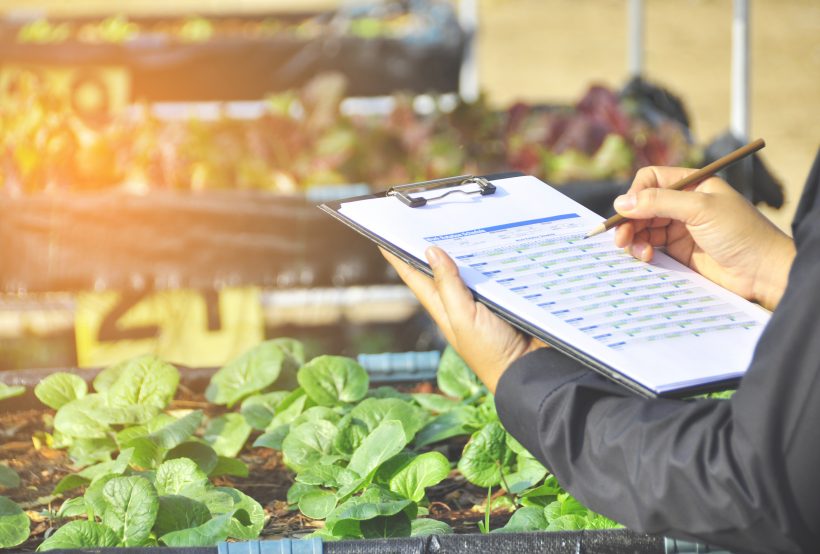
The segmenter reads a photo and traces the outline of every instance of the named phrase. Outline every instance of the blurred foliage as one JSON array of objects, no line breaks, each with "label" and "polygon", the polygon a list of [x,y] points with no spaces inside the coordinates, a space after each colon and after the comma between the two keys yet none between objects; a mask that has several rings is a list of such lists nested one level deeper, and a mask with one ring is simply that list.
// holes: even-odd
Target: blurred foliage
[{"label": "blurred foliage", "polygon": [[278,38],[307,40],[321,38],[329,33],[338,36],[348,36],[362,39],[401,38],[420,32],[429,26],[428,15],[418,10],[409,10],[400,2],[388,2],[383,6],[376,5],[354,13],[344,13],[333,18],[324,13],[308,17],[274,18],[252,18],[232,17],[206,18],[197,16],[148,20],[131,19],[123,15],[115,15],[95,21],[50,20],[42,17],[21,25],[16,34],[16,42],[26,44],[58,44],[72,42],[91,44],[119,44],[142,39],[172,41],[186,43],[207,41],[216,39],[240,37],[246,40]]},{"label": "blurred foliage", "polygon": [[333,73],[318,76],[303,88],[267,98],[263,115],[254,119],[234,119],[223,112],[216,120],[188,117],[178,120],[160,120],[148,105],[137,104],[102,121],[86,122],[72,109],[71,99],[54,91],[38,75],[22,73],[10,91],[0,97],[0,190],[13,194],[62,189],[85,190],[125,186],[142,190],[149,188],[193,190],[218,189],[258,189],[289,193],[314,185],[364,183],[375,187],[462,174],[516,170],[534,175],[554,184],[580,180],[627,180],[644,165],[687,165],[695,161],[698,151],[690,145],[686,127],[669,118],[644,118],[634,100],[622,100],[614,91],[594,85],[575,106],[547,107],[519,103],[502,112],[491,108],[483,98],[473,103],[459,102],[451,109],[418,114],[410,96],[397,94],[390,114],[374,116],[347,115],[340,108],[346,88],[344,78]]}]

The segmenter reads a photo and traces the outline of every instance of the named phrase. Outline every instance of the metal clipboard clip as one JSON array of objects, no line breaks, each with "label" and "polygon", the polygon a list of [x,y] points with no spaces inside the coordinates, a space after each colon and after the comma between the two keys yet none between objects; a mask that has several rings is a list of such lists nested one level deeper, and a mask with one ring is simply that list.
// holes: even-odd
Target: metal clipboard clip
[{"label": "metal clipboard clip", "polygon": [[[407,206],[413,208],[424,206],[430,201],[440,200],[452,194],[472,195],[477,194],[484,196],[495,193],[497,187],[485,178],[468,175],[459,176],[395,186],[388,189],[386,195],[396,197]],[[449,187],[455,187],[470,184],[478,185],[478,190],[470,191],[455,189],[434,197],[411,197],[408,193],[434,190]]]}]

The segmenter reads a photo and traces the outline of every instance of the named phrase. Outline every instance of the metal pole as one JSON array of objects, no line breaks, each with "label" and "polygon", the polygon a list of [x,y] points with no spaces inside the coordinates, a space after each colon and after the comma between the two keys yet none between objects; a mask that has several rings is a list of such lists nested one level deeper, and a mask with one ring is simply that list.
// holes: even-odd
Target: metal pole
[{"label": "metal pole", "polygon": [[639,77],[643,74],[644,52],[644,9],[643,0],[629,0],[627,12],[628,45],[627,60],[628,70],[630,77]]},{"label": "metal pole", "polygon": [[459,0],[459,6],[458,15],[460,24],[467,37],[466,43],[459,75],[459,93],[462,99],[467,102],[473,102],[479,98],[479,85],[477,55],[477,41],[479,20],[478,13],[478,0]]},{"label": "metal pole", "polygon": [[748,0],[734,0],[734,8],[732,28],[731,94],[731,111],[730,130],[734,137],[743,142],[747,142],[749,135],[750,109],[749,105],[750,63],[749,40],[749,9]]}]

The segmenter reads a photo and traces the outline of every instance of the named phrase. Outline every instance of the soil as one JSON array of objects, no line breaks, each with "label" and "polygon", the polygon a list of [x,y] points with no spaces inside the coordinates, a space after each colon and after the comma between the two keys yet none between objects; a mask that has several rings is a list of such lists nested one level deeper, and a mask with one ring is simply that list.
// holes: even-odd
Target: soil
[{"label": "soil", "polygon": [[[56,497],[52,493],[54,486],[66,475],[72,472],[70,460],[64,451],[43,447],[35,448],[32,438],[49,427],[54,411],[33,409],[4,413],[0,412],[0,462],[14,469],[21,477],[22,485],[15,489],[0,489],[0,493],[18,503],[27,513],[31,521],[31,538],[16,550],[27,552],[34,551],[52,526],[59,526],[59,522],[50,520],[48,514],[57,512],[63,502],[83,493],[85,489],[77,489]],[[287,492],[293,481],[294,474],[283,464],[280,453],[271,449],[245,447],[238,457],[250,467],[248,478],[220,477],[213,480],[217,486],[231,486],[243,491],[261,504],[269,516],[260,537],[270,539],[304,536],[321,524],[303,516],[297,509],[289,507],[286,500]],[[448,523],[456,533],[478,533],[477,523],[483,520],[484,514],[474,507],[486,504],[486,490],[472,485],[454,472],[453,476],[428,490],[430,517]],[[203,409],[210,415],[216,415],[220,410],[196,396],[173,402],[169,409]],[[512,514],[501,510],[491,513],[491,529],[502,527]],[[462,439],[446,445],[442,451],[452,459],[458,459],[464,443]],[[253,442],[253,435],[247,444]]]}]

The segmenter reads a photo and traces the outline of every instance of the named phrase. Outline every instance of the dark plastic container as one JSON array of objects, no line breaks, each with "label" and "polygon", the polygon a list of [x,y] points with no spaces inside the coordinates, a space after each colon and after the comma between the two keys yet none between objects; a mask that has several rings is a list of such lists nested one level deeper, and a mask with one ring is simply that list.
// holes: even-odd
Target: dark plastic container
[{"label": "dark plastic container", "polygon": [[[225,19],[233,21],[275,19],[287,24],[313,18],[327,26],[327,32],[316,38],[303,38],[294,32],[258,36],[218,35],[200,42],[184,42],[167,35],[147,33],[124,43],[86,43],[71,39],[57,44],[20,42],[16,39],[22,23],[10,21],[0,23],[0,64],[37,64],[78,68],[117,67],[125,69],[130,76],[131,100],[163,101],[256,100],[270,93],[300,87],[321,71],[335,71],[345,75],[349,83],[348,94],[352,96],[386,95],[398,90],[420,93],[441,93],[458,91],[459,73],[467,39],[451,10],[432,22],[430,28],[400,38],[386,37],[365,38],[336,32],[339,21],[354,15],[343,11],[312,14],[268,14],[208,17],[217,26]],[[160,18],[130,17],[129,21],[150,25]],[[94,21],[86,18],[62,20],[78,23]],[[58,24],[61,19],[49,19]]]},{"label": "dark plastic container", "polygon": [[377,539],[320,543],[316,541],[302,543],[288,539],[277,541],[251,541],[243,543],[224,543],[218,547],[180,548],[161,547],[149,548],[112,548],[72,550],[51,550],[56,554],[470,554],[474,553],[501,554],[660,554],[667,552],[720,552],[713,550],[665,550],[664,538],[638,534],[626,529],[598,531],[510,533],[427,536],[381,540]]}]

